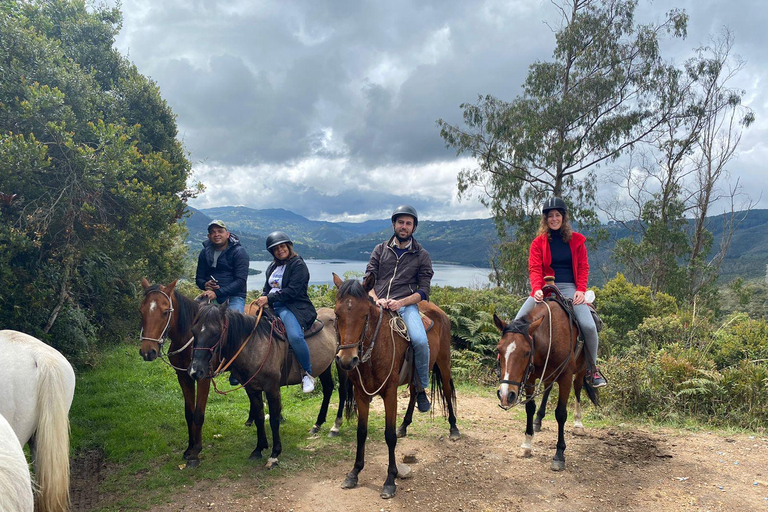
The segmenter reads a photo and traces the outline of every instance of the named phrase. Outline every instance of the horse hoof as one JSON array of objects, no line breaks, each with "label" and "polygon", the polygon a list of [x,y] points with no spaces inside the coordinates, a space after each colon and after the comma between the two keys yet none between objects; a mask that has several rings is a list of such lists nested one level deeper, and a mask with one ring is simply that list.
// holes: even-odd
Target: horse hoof
[{"label": "horse hoof", "polygon": [[456,441],[460,439],[461,437],[460,433],[458,429],[454,427],[453,426],[450,430],[450,432],[449,439],[452,441]]},{"label": "horse hoof", "polygon": [[244,424],[245,427],[249,427],[253,426],[254,422],[252,419],[248,419]]},{"label": "horse hoof", "polygon": [[382,490],[380,497],[383,499],[389,499],[394,497],[396,493],[396,485],[392,484],[394,485],[385,485]]},{"label": "horse hoof", "polygon": [[397,428],[396,433],[397,438],[405,438],[407,435],[407,429],[401,426]]},{"label": "horse hoof", "polygon": [[553,471],[560,472],[558,471],[563,471],[565,468],[565,461],[555,460],[552,461],[551,470]]},{"label": "horse hoof", "polygon": [[270,456],[265,467],[267,470],[271,470],[275,468],[279,465],[279,462],[277,458],[271,458]]},{"label": "horse hoof", "polygon": [[257,451],[255,450],[250,454],[249,459],[250,460],[258,460],[262,459],[262,455],[261,451]]},{"label": "horse hoof", "polygon": [[313,425],[309,432],[310,435],[314,435],[318,434],[320,430],[320,426],[316,425]]},{"label": "horse hoof", "polygon": [[198,458],[187,459],[186,466],[188,468],[195,468],[199,466],[201,462]]},{"label": "horse hoof", "polygon": [[521,458],[531,458],[532,456],[532,449],[530,448],[522,448],[520,451],[518,456]]},{"label": "horse hoof", "polygon": [[573,431],[573,435],[578,436],[586,436],[586,432],[584,428],[585,427],[574,427]]},{"label": "horse hoof", "polygon": [[329,431],[328,437],[332,437],[331,438],[340,436],[340,432],[337,430],[333,430],[333,429]]},{"label": "horse hoof", "polygon": [[357,477],[355,477],[348,475],[345,479],[341,486],[342,489],[351,489],[356,487],[358,482],[358,481]]}]

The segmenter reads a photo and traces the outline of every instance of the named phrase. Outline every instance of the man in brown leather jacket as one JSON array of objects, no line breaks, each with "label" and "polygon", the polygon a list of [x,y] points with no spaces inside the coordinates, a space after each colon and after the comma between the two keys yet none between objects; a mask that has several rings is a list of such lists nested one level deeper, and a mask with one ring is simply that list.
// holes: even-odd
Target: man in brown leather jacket
[{"label": "man in brown leather jacket", "polygon": [[398,312],[405,322],[414,352],[416,375],[414,380],[417,390],[417,405],[420,412],[428,412],[431,406],[425,391],[429,382],[429,349],[427,336],[416,304],[422,300],[428,300],[433,269],[429,254],[412,236],[418,224],[418,216],[415,209],[408,205],[401,205],[393,212],[391,219],[393,224],[394,234],[388,241],[377,245],[374,249],[366,269],[366,275],[373,274],[376,280],[370,294],[374,301],[383,308]]}]

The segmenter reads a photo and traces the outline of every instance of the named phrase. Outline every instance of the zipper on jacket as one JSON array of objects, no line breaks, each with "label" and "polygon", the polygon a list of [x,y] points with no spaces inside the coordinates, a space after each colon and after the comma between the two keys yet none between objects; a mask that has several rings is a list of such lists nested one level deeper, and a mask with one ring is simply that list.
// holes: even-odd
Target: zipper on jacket
[{"label": "zipper on jacket", "polygon": [[[400,258],[391,246],[388,246],[388,249],[391,250],[396,257],[396,265],[394,271],[393,276],[390,280],[388,286],[386,299],[390,300],[389,299],[390,292],[391,290],[391,286],[397,274]],[[404,256],[407,253],[403,253]]]}]

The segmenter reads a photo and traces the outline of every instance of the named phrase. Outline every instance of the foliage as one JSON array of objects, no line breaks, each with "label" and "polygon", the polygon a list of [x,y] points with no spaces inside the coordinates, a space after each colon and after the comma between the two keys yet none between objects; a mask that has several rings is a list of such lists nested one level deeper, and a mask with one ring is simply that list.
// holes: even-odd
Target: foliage
[{"label": "foliage", "polygon": [[[0,78],[0,192],[18,196],[4,202],[0,210],[0,274],[4,300],[0,308],[0,323],[45,338],[75,361],[85,362],[96,339],[114,341],[123,337],[132,319],[124,313],[135,308],[136,284],[142,276],[168,281],[181,274],[185,251],[181,241],[183,230],[177,223],[192,192],[186,188],[190,166],[177,139],[174,117],[155,85],[111,48],[122,19],[118,10],[105,7],[87,8],[81,0],[40,0],[0,4],[0,60],[4,65]],[[58,326],[64,317],[68,325]]]},{"label": "foliage", "polygon": [[764,279],[747,281],[741,278],[736,278],[725,287],[720,290],[721,303],[720,304],[720,309],[723,314],[727,316],[740,312],[747,314],[750,318],[757,319],[768,320],[768,283]]},{"label": "foliage", "polygon": [[[595,203],[594,173],[599,164],[616,159],[625,149],[644,139],[662,123],[668,110],[662,91],[674,70],[660,58],[659,35],[664,32],[685,36],[687,17],[683,12],[671,10],[665,21],[657,25],[637,25],[634,19],[636,0],[566,0],[554,4],[561,18],[552,59],[531,64],[521,95],[509,102],[490,96],[480,97],[477,104],[462,104],[464,127],[454,126],[438,120],[446,145],[477,159],[477,168],[463,171],[459,177],[459,195],[478,188],[481,192],[481,200],[492,209],[502,244],[499,277],[516,291],[524,291],[520,270],[525,269],[526,250],[536,223],[536,210],[544,197],[551,194],[568,197],[572,217],[583,225],[596,223],[596,217],[591,208]],[[515,228],[516,236],[512,242],[507,235],[510,226]]]},{"label": "foliage", "polygon": [[751,319],[744,314],[735,315],[714,333],[712,346],[713,358],[719,368],[736,367],[743,361],[755,361],[768,362],[768,323],[764,320],[757,320]]}]

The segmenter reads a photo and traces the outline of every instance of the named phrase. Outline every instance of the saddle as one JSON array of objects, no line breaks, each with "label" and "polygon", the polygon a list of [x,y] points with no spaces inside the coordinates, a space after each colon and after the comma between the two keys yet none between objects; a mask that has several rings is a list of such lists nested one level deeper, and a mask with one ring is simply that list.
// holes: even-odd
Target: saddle
[{"label": "saddle", "polygon": [[[415,375],[413,353],[413,347],[411,343],[408,344],[402,366],[400,370],[400,377],[398,385],[399,386],[410,383]],[[425,332],[429,332],[434,326],[434,320],[420,312],[421,319],[425,329]]]},{"label": "saddle", "polygon": [[[562,295],[559,289],[552,283],[548,283],[542,289],[544,294],[545,300],[558,303],[563,309],[568,316],[571,326],[575,326],[577,333],[577,346],[575,351],[576,355],[584,347],[584,338],[573,309],[573,300]],[[598,332],[602,331],[603,323],[592,304],[587,303],[596,326]]]}]

